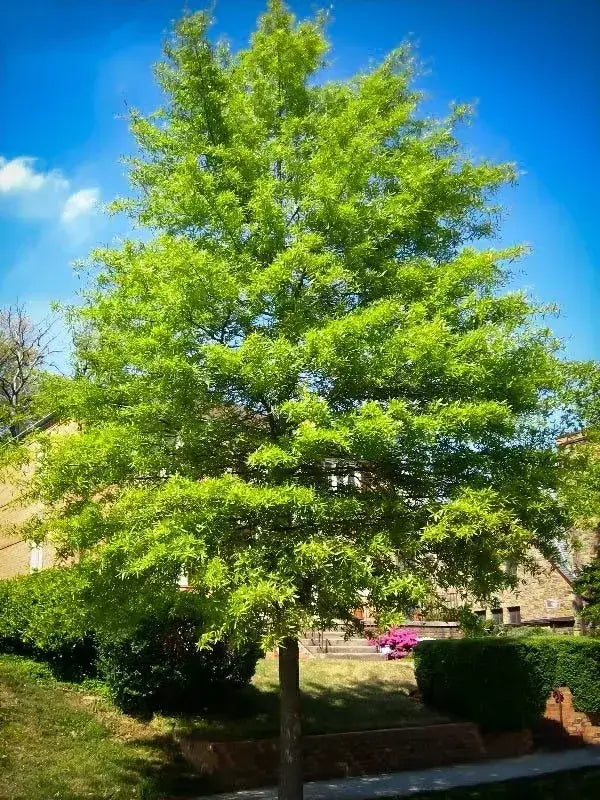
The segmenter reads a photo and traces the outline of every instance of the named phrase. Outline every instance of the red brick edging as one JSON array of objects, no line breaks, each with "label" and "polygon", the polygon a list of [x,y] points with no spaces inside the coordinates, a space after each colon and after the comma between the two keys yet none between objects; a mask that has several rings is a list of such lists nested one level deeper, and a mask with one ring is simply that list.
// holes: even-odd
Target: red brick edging
[{"label": "red brick edging", "polygon": [[[312,780],[381,773],[523,755],[532,751],[532,736],[528,730],[482,735],[476,725],[471,723],[449,723],[436,725],[306,736],[303,740],[305,778]],[[271,785],[277,782],[278,739],[214,742],[184,738],[179,743],[182,754],[213,791],[223,791]],[[562,746],[600,745],[600,714],[589,714],[575,710],[571,691],[564,686],[554,691],[547,702],[544,717],[534,734],[538,743]]]},{"label": "red brick edging", "polygon": [[[416,769],[455,763],[479,761],[483,759],[519,755],[531,751],[531,737],[528,731],[482,737],[476,725],[469,723],[449,723],[438,725],[305,736],[303,740],[305,780],[315,780]],[[205,778],[212,791],[223,791],[271,785],[277,782],[278,750],[278,739],[219,742],[210,742],[187,738],[180,741],[182,754],[198,773]]]},{"label": "red brick edging", "polygon": [[544,742],[575,746],[587,744],[600,745],[600,714],[594,714],[576,711],[574,706],[572,692],[567,687],[561,687],[552,693],[547,702],[544,718],[537,733],[540,740]]}]

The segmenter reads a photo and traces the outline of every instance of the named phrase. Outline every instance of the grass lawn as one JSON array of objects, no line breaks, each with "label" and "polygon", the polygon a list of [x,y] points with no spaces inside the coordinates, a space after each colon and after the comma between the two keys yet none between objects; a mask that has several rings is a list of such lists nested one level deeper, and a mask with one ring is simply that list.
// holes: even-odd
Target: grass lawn
[{"label": "grass lawn", "polygon": [[[203,786],[188,775],[186,765],[179,760],[170,733],[188,729],[205,738],[262,736],[277,733],[276,660],[260,661],[252,686],[217,716],[184,720],[158,717],[149,722],[138,721],[120,713],[94,688],[57,682],[44,665],[15,656],[0,656],[0,800],[122,800],[126,798],[146,800],[167,796],[203,794]],[[306,732],[323,732],[433,722],[439,720],[406,696],[415,685],[411,662],[368,662],[313,660],[301,663]]]},{"label": "grass lawn", "polygon": [[531,778],[449,791],[413,795],[418,800],[598,800],[600,796],[600,769],[593,768],[560,773],[542,778]]},{"label": "grass lawn", "polygon": [[168,768],[173,755],[156,731],[116,712],[99,696],[86,694],[54,680],[46,667],[20,657],[0,656],[0,799],[5,800],[64,800],[142,798],[149,796],[146,790],[152,783],[151,774]]},{"label": "grass lawn", "polygon": [[[427,724],[447,721],[447,719],[423,707],[407,695],[416,688],[412,660],[394,661],[365,661],[312,659],[301,662],[300,671],[302,698],[303,729],[305,733],[322,733]],[[200,738],[233,739],[266,737],[278,734],[277,663],[276,659],[264,659],[259,663],[251,686],[234,700],[233,704],[216,715],[173,720],[179,732],[192,734]]]},{"label": "grass lawn", "polygon": [[[224,709],[219,717],[184,721],[160,718],[145,723],[120,714],[101,694],[91,689],[57,682],[45,666],[15,656],[0,656],[0,800],[155,800],[159,798],[203,794],[204,787],[187,774],[185,764],[180,761],[169,734],[173,727],[189,725],[200,735],[229,736],[273,733],[276,729],[276,661],[260,661],[253,684],[232,709]],[[365,662],[314,660],[301,663],[306,727],[310,732],[343,730],[438,721],[405,694],[415,686],[411,662]],[[596,769],[417,796],[421,800],[590,800],[600,798],[600,770]]]}]

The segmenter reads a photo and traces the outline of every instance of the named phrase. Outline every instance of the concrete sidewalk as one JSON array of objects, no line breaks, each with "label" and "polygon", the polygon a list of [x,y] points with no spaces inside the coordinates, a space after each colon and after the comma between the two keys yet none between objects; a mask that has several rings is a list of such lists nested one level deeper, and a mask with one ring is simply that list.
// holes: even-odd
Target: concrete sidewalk
[{"label": "concrete sidewalk", "polygon": [[[543,775],[586,767],[600,767],[600,748],[584,748],[568,751],[529,755],[516,758],[480,762],[472,764],[432,768],[419,771],[410,771],[378,775],[305,783],[304,800],[370,800],[377,798],[409,797],[421,793]],[[232,793],[212,795],[213,800],[277,800],[277,792],[275,788],[240,790]],[[197,800],[208,800],[204,797]]]}]

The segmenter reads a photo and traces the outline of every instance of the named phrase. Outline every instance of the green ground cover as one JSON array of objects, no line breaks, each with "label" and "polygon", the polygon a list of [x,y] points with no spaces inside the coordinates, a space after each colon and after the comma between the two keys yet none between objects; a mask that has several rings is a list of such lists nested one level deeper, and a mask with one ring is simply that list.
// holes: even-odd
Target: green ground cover
[{"label": "green ground cover", "polygon": [[[0,656],[0,800],[118,800],[201,794],[203,787],[188,774],[173,745],[172,733],[191,731],[206,738],[240,738],[273,735],[277,730],[276,660],[261,660],[251,686],[217,715],[185,719],[157,717],[149,721],[136,720],[117,711],[98,686],[69,684],[56,681],[46,666],[18,656]],[[325,732],[434,722],[440,720],[407,695],[415,686],[412,663],[311,660],[302,663],[303,703],[307,732]]]},{"label": "green ground cover", "polygon": [[[322,733],[427,724],[446,721],[446,717],[425,708],[408,695],[416,689],[412,660],[371,662],[365,661],[315,659],[301,662],[301,680],[303,727],[305,733]],[[266,737],[278,734],[277,660],[265,659],[258,663],[256,673],[250,687],[236,696],[230,707],[215,715],[173,720],[179,730],[204,738],[236,739]]]}]

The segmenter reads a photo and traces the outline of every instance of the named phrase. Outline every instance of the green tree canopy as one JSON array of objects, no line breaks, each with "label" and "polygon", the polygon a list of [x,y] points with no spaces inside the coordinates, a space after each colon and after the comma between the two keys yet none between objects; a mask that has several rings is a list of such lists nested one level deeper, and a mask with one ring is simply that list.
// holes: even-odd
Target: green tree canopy
[{"label": "green tree canopy", "polygon": [[133,111],[130,123],[140,151],[130,162],[132,197],[115,203],[149,234],[93,253],[94,280],[83,307],[73,310],[78,371],[59,403],[62,415],[82,423],[80,431],[47,443],[35,486],[48,511],[38,521],[38,535],[49,533],[66,553],[78,553],[107,596],[148,604],[185,570],[192,590],[213,620],[207,639],[227,633],[239,638],[259,636],[267,648],[295,638],[301,630],[350,619],[353,610],[368,603],[384,618],[426,602],[435,587],[454,587],[484,598],[513,580],[503,565],[524,560],[532,545],[549,555],[566,519],[555,494],[560,466],[553,447],[556,398],[563,377],[557,342],[541,320],[542,310],[519,291],[506,291],[509,265],[523,250],[476,248],[476,241],[493,236],[497,215],[493,194],[515,178],[515,166],[468,158],[454,132],[468,110],[456,106],[445,120],[422,116],[411,49],[400,48],[371,70],[344,82],[319,80],[328,46],[322,20],[296,22],[280,0],[271,0],[247,49],[234,53],[208,36],[209,15],[189,15],[177,24],[155,73],[166,98],[161,109],[148,117]]},{"label": "green tree canopy", "polygon": [[571,411],[568,430],[575,431],[562,438],[564,466],[561,492],[565,505],[569,508],[571,515],[581,528],[596,528],[600,522],[600,364],[596,362],[581,362],[568,365],[566,386],[566,405]]},{"label": "green tree canopy", "polygon": [[214,605],[216,629],[261,636],[268,646],[306,627],[329,624],[367,601],[379,610],[402,610],[422,601],[432,586],[456,586],[483,597],[506,582],[505,561],[521,559],[532,544],[547,553],[565,518],[553,495],[558,469],[553,447],[553,399],[562,379],[555,338],[537,322],[540,310],[520,292],[500,292],[508,276],[506,265],[522,251],[476,249],[472,242],[493,232],[492,193],[514,177],[514,166],[467,159],[453,132],[462,110],[441,121],[419,117],[410,51],[399,49],[371,71],[346,82],[316,82],[327,48],[321,21],[297,23],[279,1],[272,1],[247,49],[235,54],[208,38],[209,17],[198,13],[179,21],[156,72],[165,94],[165,107],[147,118],[134,111],[131,125],[141,153],[130,163],[134,198],[116,203],[152,233],[148,239],[94,252],[95,280],[83,307],[75,310],[78,374],[64,395],[61,413],[82,423],[80,432],[51,440],[38,473],[38,488],[49,510],[42,525],[70,552],[82,553],[112,575],[152,583],[175,580],[183,567],[194,590]]},{"label": "green tree canopy", "polygon": [[[569,372],[567,391],[569,395],[569,405],[575,410],[580,429],[563,439],[563,452],[564,465],[561,495],[579,529],[597,530],[600,523],[600,364],[592,362],[574,364]],[[578,574],[574,587],[582,604],[582,618],[596,625],[600,622],[600,556],[597,551],[590,564],[585,564]]]}]

